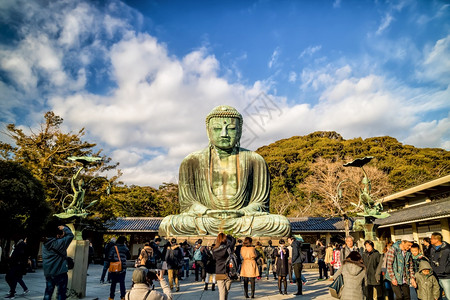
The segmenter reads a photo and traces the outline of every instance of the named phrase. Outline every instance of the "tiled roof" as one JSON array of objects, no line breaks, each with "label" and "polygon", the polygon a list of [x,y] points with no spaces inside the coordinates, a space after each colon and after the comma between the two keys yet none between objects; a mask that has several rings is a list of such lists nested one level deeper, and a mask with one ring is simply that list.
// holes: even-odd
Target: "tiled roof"
[{"label": "tiled roof", "polygon": [[[291,227],[293,232],[327,232],[332,231],[336,232],[337,231],[342,232],[340,231],[345,231],[345,224],[343,218],[339,217],[330,218],[318,217],[303,217],[301,218],[288,218],[291,223]],[[349,227],[352,231],[353,220],[349,218]]]},{"label": "tiled roof", "polygon": [[121,217],[114,220],[109,221],[106,225],[108,231],[121,232],[157,232],[159,228],[162,218],[152,217]]},{"label": "tiled roof", "polygon": [[[343,218],[334,218],[312,217],[305,217],[303,218],[288,218],[291,223],[293,233],[294,232],[316,232],[343,231],[345,230]],[[109,221],[106,225],[107,231],[120,232],[157,232],[159,228],[162,218],[150,217],[125,217]],[[352,220],[350,220],[350,231],[352,227]]]},{"label": "tiled roof", "polygon": [[404,208],[394,212],[390,212],[390,216],[384,219],[379,219],[373,222],[381,227],[386,227],[390,225],[399,224],[409,223],[413,221],[427,220],[441,218],[446,216],[450,216],[450,197],[442,199],[407,208]]}]

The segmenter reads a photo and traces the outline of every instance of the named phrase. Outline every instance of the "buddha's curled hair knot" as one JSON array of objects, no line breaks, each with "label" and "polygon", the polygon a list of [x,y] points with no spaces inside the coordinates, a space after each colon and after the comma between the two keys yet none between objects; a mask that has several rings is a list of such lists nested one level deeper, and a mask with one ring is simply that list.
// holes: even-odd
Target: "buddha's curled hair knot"
[{"label": "buddha's curled hair knot", "polygon": [[242,128],[243,122],[243,118],[241,114],[234,108],[230,106],[225,105],[221,105],[216,107],[207,115],[206,120],[206,126],[208,127],[210,119],[213,118],[239,118],[240,128]]}]

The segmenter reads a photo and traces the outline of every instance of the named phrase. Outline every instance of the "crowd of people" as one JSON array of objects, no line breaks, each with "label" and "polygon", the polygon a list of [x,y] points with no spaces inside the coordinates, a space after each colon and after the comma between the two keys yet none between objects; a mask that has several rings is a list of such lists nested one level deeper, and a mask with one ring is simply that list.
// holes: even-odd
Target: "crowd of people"
[{"label": "crowd of people", "polygon": [[[135,270],[133,274],[133,287],[129,293],[131,299],[142,299],[144,285],[150,287],[155,280],[160,282],[163,292],[153,293],[157,298],[153,298],[152,293],[145,295],[150,299],[171,299],[171,294],[180,290],[179,282],[190,275],[190,270],[194,269],[195,282],[204,282],[204,290],[208,290],[211,284],[211,291],[218,289],[219,299],[227,299],[232,281],[238,280],[243,282],[245,298],[255,298],[255,282],[263,277],[269,278],[270,274],[277,281],[279,294],[287,294],[287,281],[289,277],[292,284],[297,282],[297,295],[302,295],[302,285],[307,281],[301,273],[305,256],[301,251],[301,242],[294,237],[289,237],[286,241],[282,239],[278,241],[279,247],[273,246],[271,240],[265,248],[259,241],[254,245],[251,237],[237,240],[231,236],[220,233],[212,245],[204,245],[201,239],[197,240],[193,246],[186,241],[179,243],[174,237],[169,241],[158,238],[144,244],[135,263]],[[121,299],[127,296],[124,286],[124,281],[126,269],[122,270],[120,275],[109,272],[109,262],[118,261],[119,255],[123,264],[129,257],[129,251],[125,246],[116,247],[123,244],[120,236],[117,240],[113,238],[105,245],[104,252],[105,262],[100,282],[105,284],[105,277],[110,284],[111,282],[110,299],[114,299],[116,284],[120,283],[120,295]],[[167,274],[167,282],[163,277]]]},{"label": "crowd of people", "polygon": [[[131,257],[125,237],[112,238],[104,247],[104,263],[100,283],[110,283],[109,300],[113,300],[119,284],[120,299],[172,299],[172,293],[180,290],[180,281],[190,276],[193,268],[196,282],[204,282],[204,290],[215,291],[217,286],[219,300],[227,299],[232,282],[240,280],[243,284],[245,298],[254,298],[257,293],[255,289],[256,281],[272,276],[280,294],[287,294],[287,282],[296,284],[297,288],[296,296],[302,295],[302,287],[307,281],[302,274],[303,264],[308,256],[302,250],[302,240],[291,235],[287,240],[280,239],[275,247],[271,241],[264,247],[259,241],[254,244],[252,237],[246,237],[242,240],[220,233],[212,245],[205,245],[201,238],[192,245],[185,241],[180,243],[174,238],[168,240],[157,238],[144,244],[134,265],[135,269],[132,275],[132,288],[127,292],[125,283],[127,264]],[[430,238],[424,238],[422,247],[412,241],[405,240],[387,243],[382,253],[376,250],[373,241],[367,240],[361,248],[357,247],[352,236],[345,237],[345,244],[334,243],[326,246],[319,239],[311,249],[312,255],[319,268],[318,280],[333,279],[342,276],[344,284],[340,294],[342,299],[395,299],[443,299],[443,294],[450,295],[450,246],[443,240],[441,233],[433,233]],[[56,226],[43,241],[42,252],[43,267],[46,283],[43,299],[51,299],[53,292],[57,288],[57,300],[66,299],[68,276],[67,249],[74,236],[67,226]],[[9,256],[9,269],[5,278],[11,290],[5,298],[14,299],[18,283],[26,294],[29,291],[22,277],[31,264],[27,254],[26,238],[18,241]],[[154,282],[160,282],[162,291],[154,291]],[[115,262],[115,270],[110,269]]]},{"label": "crowd of people", "polygon": [[[342,275],[344,284],[341,291],[341,299],[373,299],[376,292],[376,299],[394,299],[398,300],[409,299],[434,300],[443,299],[443,295],[450,296],[450,246],[442,239],[442,235],[436,232],[432,234],[430,238],[425,238],[422,245],[423,252],[419,244],[413,241],[405,240],[387,243],[382,253],[376,250],[373,241],[365,240],[363,249],[358,249],[354,244],[352,236],[346,237],[345,244],[342,248],[339,244],[331,245],[327,248],[329,255],[325,255],[325,262],[331,266],[330,270],[334,279]],[[324,252],[322,244],[318,243],[317,250]],[[319,278],[323,277],[322,272],[319,268]]]}]

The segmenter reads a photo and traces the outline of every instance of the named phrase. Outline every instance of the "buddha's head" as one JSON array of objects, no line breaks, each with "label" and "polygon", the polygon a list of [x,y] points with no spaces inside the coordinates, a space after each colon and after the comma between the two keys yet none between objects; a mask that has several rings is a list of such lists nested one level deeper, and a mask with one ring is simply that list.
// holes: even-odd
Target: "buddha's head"
[{"label": "buddha's head", "polygon": [[208,137],[211,145],[224,150],[229,150],[239,145],[240,137],[241,139],[243,120],[242,115],[234,108],[226,105],[222,105],[214,108],[206,117],[206,124]]}]

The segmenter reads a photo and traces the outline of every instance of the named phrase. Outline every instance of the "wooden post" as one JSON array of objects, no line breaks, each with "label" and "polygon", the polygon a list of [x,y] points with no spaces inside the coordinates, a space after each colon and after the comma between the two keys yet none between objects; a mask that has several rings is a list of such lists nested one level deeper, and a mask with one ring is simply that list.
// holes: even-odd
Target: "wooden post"
[{"label": "wooden post", "polygon": [[419,239],[417,227],[417,223],[415,222],[413,223],[412,224],[412,228],[413,238],[416,243],[419,243]]},{"label": "wooden post", "polygon": [[326,245],[325,245],[326,247],[329,243],[330,245],[331,239],[331,234],[332,233],[328,232],[326,234]]},{"label": "wooden post", "polygon": [[444,218],[442,219],[441,220],[441,225],[442,231],[443,241],[450,242],[450,235],[449,222],[448,218]]},{"label": "wooden post", "polygon": [[395,238],[395,233],[394,226],[391,226],[390,229],[391,237],[391,241],[395,243],[396,239]]}]

